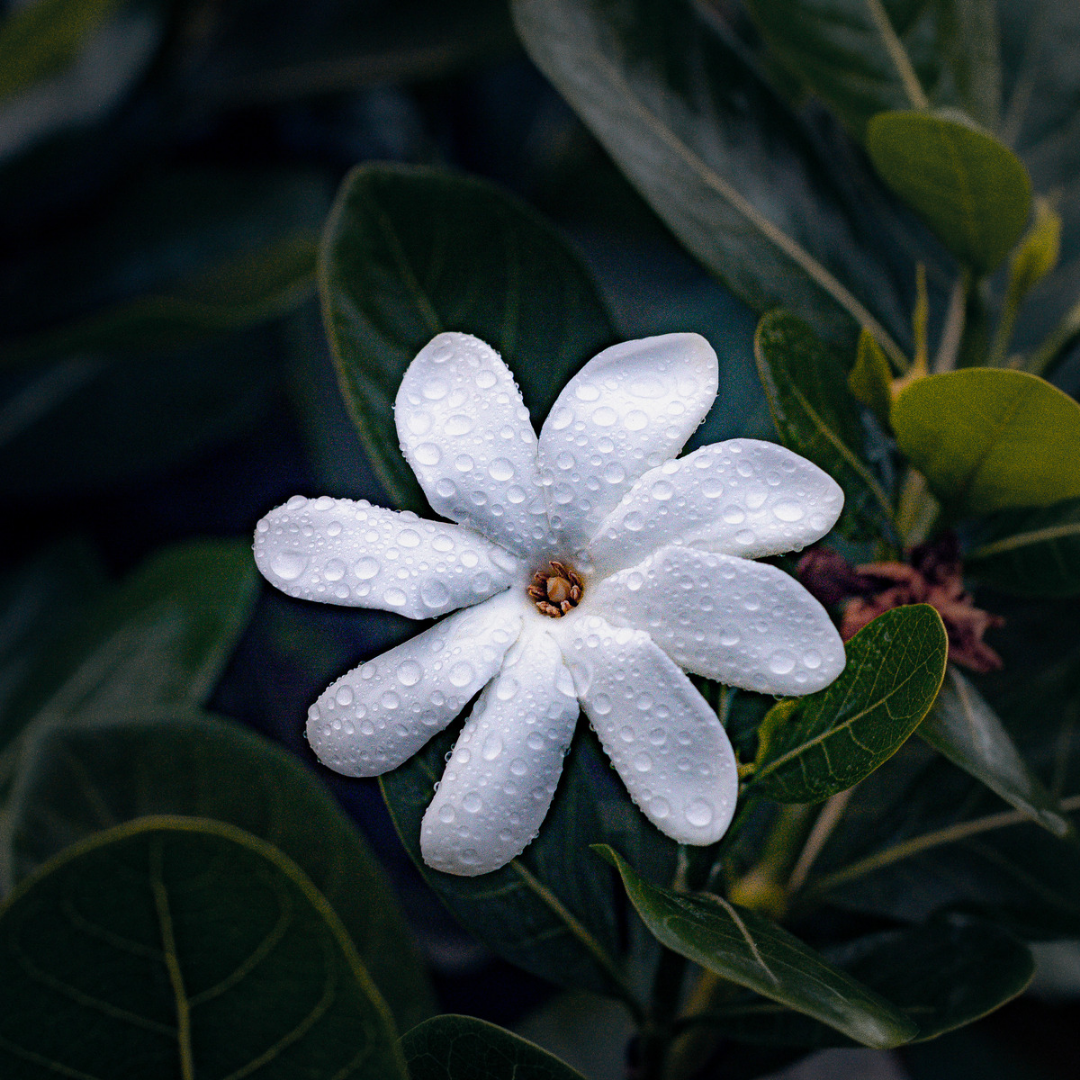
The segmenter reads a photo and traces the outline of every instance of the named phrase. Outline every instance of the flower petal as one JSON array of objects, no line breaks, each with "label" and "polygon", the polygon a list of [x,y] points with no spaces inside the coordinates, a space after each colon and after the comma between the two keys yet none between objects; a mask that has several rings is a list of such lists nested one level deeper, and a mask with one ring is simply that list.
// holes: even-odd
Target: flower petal
[{"label": "flower petal", "polygon": [[578,621],[564,651],[584,709],[633,800],[662,832],[680,842],[700,845],[714,842],[726,831],[735,809],[738,785],[737,764],[731,744],[719,720],[687,678],[644,631],[614,627],[597,616],[587,616]]},{"label": "flower petal", "polygon": [[307,738],[322,763],[346,776],[375,776],[402,764],[455,718],[474,694],[494,676],[521,629],[523,607],[518,596],[507,593],[455,614],[399,646],[363,664],[330,685],[308,712]]},{"label": "flower petal", "polygon": [[260,570],[270,583],[291,596],[328,603],[393,611],[413,619],[428,619],[485,599],[520,579],[524,568],[512,555],[470,530],[450,524],[423,520],[408,512],[397,512],[358,501],[322,497],[312,501],[297,495],[259,521],[255,535],[255,559]]},{"label": "flower petal", "polygon": [[437,870],[470,877],[496,870],[521,853],[536,834],[549,808],[579,712],[574,685],[557,645],[547,633],[532,626],[511,650],[499,676],[484,690],[460,736],[421,826],[421,848],[425,862]]},{"label": "flower petal", "polygon": [[565,386],[544,424],[539,439],[539,457],[552,524],[566,543],[575,548],[584,544],[639,476],[676,454],[705,417],[717,393],[718,365],[715,352],[704,338],[695,334],[671,334],[618,344],[598,354]]},{"label": "flower petal", "polygon": [[407,369],[396,399],[395,418],[401,446],[435,512],[474,529],[501,546],[526,557],[554,547],[541,488],[537,460],[537,438],[512,375],[497,353],[481,340],[463,333],[442,333],[422,349]]},{"label": "flower petal", "polygon": [[668,546],[639,564],[605,579],[592,590],[589,607],[615,625],[646,629],[652,638],[680,667],[723,683],[768,694],[803,695],[825,687],[839,675],[847,662],[842,641],[823,607],[796,580],[775,567],[721,554],[713,554],[686,547]]},{"label": "flower petal", "polygon": [[605,573],[631,566],[662,545],[674,543],[750,558],[799,550],[827,533],[843,510],[844,494],[838,483],[816,465],[776,444],[750,439],[736,439],[700,448],[682,459],[672,460],[642,476],[601,526],[589,549],[595,571]]}]

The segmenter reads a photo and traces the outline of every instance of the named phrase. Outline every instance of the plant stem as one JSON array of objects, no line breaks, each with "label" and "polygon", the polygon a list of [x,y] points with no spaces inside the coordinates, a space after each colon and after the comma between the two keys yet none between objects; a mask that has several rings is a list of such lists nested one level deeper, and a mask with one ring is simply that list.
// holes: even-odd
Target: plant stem
[{"label": "plant stem", "polygon": [[929,102],[908,55],[893,26],[886,10],[880,0],[866,0],[867,7],[892,62],[896,69],[912,107],[919,110],[929,110]]},{"label": "plant stem", "polygon": [[852,787],[833,796],[827,801],[818,816],[802,850],[792,870],[786,886],[788,898],[803,887],[813,865],[828,839],[839,823],[856,788]]},{"label": "plant stem", "polygon": [[934,374],[950,371],[955,369],[957,359],[965,325],[967,303],[971,282],[970,272],[964,270],[958,278],[952,290],[933,367]]}]

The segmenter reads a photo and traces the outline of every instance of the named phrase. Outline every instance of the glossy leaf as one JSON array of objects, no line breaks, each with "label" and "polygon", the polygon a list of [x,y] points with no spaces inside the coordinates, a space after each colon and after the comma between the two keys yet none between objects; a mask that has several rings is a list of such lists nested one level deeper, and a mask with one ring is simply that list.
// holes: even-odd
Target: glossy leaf
[{"label": "glossy leaf", "polygon": [[492,345],[513,369],[537,428],[569,376],[614,336],[603,302],[586,268],[554,228],[517,200],[485,182],[425,168],[367,164],[354,170],[345,180],[326,226],[320,258],[319,281],[325,320],[346,401],[377,474],[397,506],[421,511],[426,507],[417,482],[399,450],[390,417],[402,375],[418,351],[435,335],[447,329],[471,333]]},{"label": "glossy leaf", "polygon": [[[877,198],[858,161],[839,147],[827,154],[748,61],[745,49],[723,33],[722,24],[698,5],[682,0],[515,0],[512,7],[518,31],[533,60],[555,85],[639,191],[689,251],[755,310],[762,312],[782,304],[804,318],[826,339],[853,347],[858,326],[869,326],[896,358],[900,352],[879,320],[893,329],[904,324],[896,283],[878,241],[896,224],[889,208],[876,203],[873,225],[860,214]],[[873,297],[873,312],[857,299]]]},{"label": "glossy leaf", "polygon": [[947,658],[948,640],[939,614],[927,604],[893,608],[876,619],[847,642],[847,665],[840,677],[824,690],[790,702],[781,702],[768,713],[759,732],[760,742],[753,783],[764,795],[781,802],[800,803],[820,801],[861,781],[892,755],[914,731],[929,710],[941,686]]},{"label": "glossy leaf", "polygon": [[408,1066],[410,1080],[584,1080],[581,1074],[536,1045],[498,1026],[472,1017],[448,1014],[434,1017],[402,1035],[401,1046]]},{"label": "glossy leaf", "polygon": [[1018,507],[1039,507],[1080,496],[1080,404],[1040,378],[1020,371],[972,368],[930,376],[908,386],[894,399],[892,422],[899,448],[926,478],[937,497],[956,514],[980,514]]},{"label": "glossy leaf", "polygon": [[844,366],[837,355],[815,335],[810,326],[785,311],[773,311],[761,318],[755,337],[755,354],[759,373],[780,439],[785,446],[817,464],[838,482],[845,491],[845,510],[840,523],[840,530],[857,537],[876,536],[891,522],[892,511],[889,499],[860,453],[865,438],[856,404],[848,392]]},{"label": "glossy leaf", "polygon": [[964,264],[983,274],[996,268],[1020,238],[1030,216],[1032,197],[1031,184],[1023,164],[1009,148],[987,133],[961,120],[916,111],[880,113],[870,121],[867,131],[867,151],[884,182],[923,219],[945,246]]},{"label": "glossy leaf", "polygon": [[979,578],[1004,591],[1032,597],[1072,596],[1080,593],[1080,499],[1071,499],[1039,510],[1006,512],[993,521],[993,537],[967,553],[965,567]]},{"label": "glossy leaf", "polygon": [[146,1075],[229,1075],[257,1071],[270,1079],[348,1073],[404,1080],[407,1075],[390,1016],[332,908],[295,864],[267,843],[228,825],[195,819],[148,818],[100,833],[59,856],[17,889],[0,914],[0,1058],[5,1075],[122,1076],[137,1062]]},{"label": "glossy leaf", "polygon": [[951,761],[986,785],[1012,806],[1020,810],[1055,835],[1061,837],[1072,832],[1071,822],[1060,812],[1057,800],[1050,795],[1027,765],[1000,719],[972,685],[955,667],[951,666],[947,670],[941,690],[933,707],[918,729],[920,736]]},{"label": "glossy leaf", "polygon": [[99,829],[153,815],[180,815],[224,821],[264,840],[295,861],[332,906],[401,1027],[410,1027],[434,1012],[432,993],[387,877],[354,825],[342,814],[330,794],[295,757],[237,723],[174,710],[155,714],[109,717],[75,727],[53,724],[36,733],[21,756],[18,779],[6,809],[7,825],[0,837],[0,880],[5,892],[69,845],[86,840]]},{"label": "glossy leaf", "polygon": [[750,909],[738,908],[717,895],[680,893],[648,884],[612,848],[600,846],[597,851],[615,866],[638,914],[662,944],[724,978],[822,1022],[864,1045],[882,1048],[899,1045],[915,1037],[919,1029],[887,1001],[835,967],[788,932]]}]

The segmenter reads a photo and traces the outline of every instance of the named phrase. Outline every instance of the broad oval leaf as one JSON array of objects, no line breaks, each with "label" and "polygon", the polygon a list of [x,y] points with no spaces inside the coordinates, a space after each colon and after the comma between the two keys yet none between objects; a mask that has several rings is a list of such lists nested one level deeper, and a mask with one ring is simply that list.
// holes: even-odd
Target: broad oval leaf
[{"label": "broad oval leaf", "polygon": [[919,735],[952,762],[986,785],[1007,802],[1059,837],[1072,833],[1071,823],[1061,812],[1057,800],[1050,795],[1027,765],[1002,722],[978,692],[954,665],[948,668],[941,690],[931,710],[918,728]]},{"label": "broad oval leaf", "polygon": [[595,850],[616,867],[634,906],[649,929],[665,946],[726,979],[824,1023],[864,1045],[882,1048],[896,1046],[913,1040],[919,1028],[883,998],[826,961],[824,957],[763,916],[708,893],[685,894],[652,885],[642,879],[611,847],[599,846]]},{"label": "broad oval leaf", "polygon": [[941,618],[931,606],[923,604],[895,608],[878,617],[846,643],[847,665],[841,676],[827,688],[802,698],[781,702],[767,714],[759,732],[760,743],[752,786],[768,797],[784,803],[814,803],[857,784],[890,757],[915,730],[932,705],[942,683],[947,660],[948,640]]},{"label": "broad oval leaf", "polygon": [[345,400],[375,470],[395,505],[423,512],[426,505],[415,477],[400,453],[390,418],[402,375],[418,351],[435,335],[446,330],[468,332],[493,345],[514,371],[535,424],[540,424],[570,374],[615,335],[602,300],[585,266],[553,227],[522,203],[487,182],[425,168],[382,164],[359,166],[345,179],[326,225],[319,261],[319,284],[325,320]]},{"label": "broad oval leaf", "polygon": [[956,515],[981,514],[1018,507],[1041,507],[1080,496],[1080,404],[1040,377],[1013,370],[970,368],[921,378],[904,389],[893,402],[892,423],[899,447],[915,468],[925,475],[936,496]]},{"label": "broad oval leaf", "polygon": [[432,1018],[402,1035],[401,1044],[411,1080],[584,1080],[580,1073],[535,1044],[496,1025],[468,1016],[445,1014]]},{"label": "broad oval leaf", "polygon": [[0,913],[0,1058],[5,1076],[37,1075],[128,1076],[137,1061],[144,1075],[173,1076],[259,1074],[273,1079],[354,1074],[404,1080],[407,1075],[390,1016],[333,910],[297,866],[270,845],[234,827],[199,819],[149,818],[103,832],[67,850],[18,887]]},{"label": "broad oval leaf", "polygon": [[892,526],[892,509],[889,498],[860,453],[865,437],[855,399],[848,393],[844,366],[832,349],[819,339],[809,325],[784,310],[767,313],[760,321],[755,336],[755,355],[759,373],[780,440],[785,446],[810,460],[830,474],[845,491],[845,509],[837,528],[855,538],[877,537]]},{"label": "broad oval leaf", "polygon": [[296,758],[240,724],[175,710],[161,713],[101,718],[78,726],[52,724],[35,733],[20,758],[18,779],[6,808],[5,828],[0,833],[0,883],[5,891],[69,845],[84,840],[103,827],[153,815],[179,815],[224,821],[264,840],[296,862],[331,905],[353,940],[362,960],[403,1030],[435,1012],[431,989],[387,877],[353,823],[346,818],[328,792]]},{"label": "broad oval leaf", "polygon": [[1010,149],[989,134],[965,122],[920,111],[884,112],[872,118],[867,128],[867,149],[882,179],[905,202],[914,209],[949,250],[963,263],[985,274],[998,266],[1022,235],[1032,208],[1031,184],[1023,164]]}]

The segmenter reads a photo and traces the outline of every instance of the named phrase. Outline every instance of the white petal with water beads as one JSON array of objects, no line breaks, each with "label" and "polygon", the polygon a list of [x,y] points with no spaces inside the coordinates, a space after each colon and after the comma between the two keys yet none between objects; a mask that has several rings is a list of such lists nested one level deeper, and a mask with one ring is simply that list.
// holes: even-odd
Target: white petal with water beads
[{"label": "white petal with water beads", "polygon": [[514,556],[470,530],[452,524],[422,520],[412,513],[394,511],[359,501],[323,497],[312,500],[297,495],[259,521],[255,535],[255,559],[260,570],[270,582],[291,596],[328,603],[393,611],[413,619],[428,619],[485,599],[520,579],[524,569]]},{"label": "white petal with water beads", "polygon": [[422,748],[427,741],[444,728],[459,714],[470,699],[495,675],[521,630],[523,606],[518,596],[505,593],[477,606],[461,611],[393,649],[364,663],[330,685],[308,712],[307,737],[322,763],[347,776],[375,776],[397,767]]},{"label": "white petal with water beads", "polygon": [[468,877],[496,870],[518,855],[537,834],[554,794],[579,712],[573,681],[552,638],[533,622],[511,650],[498,677],[484,690],[455,745],[435,795],[423,819],[420,844],[425,862],[436,869]]}]

